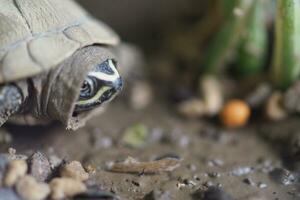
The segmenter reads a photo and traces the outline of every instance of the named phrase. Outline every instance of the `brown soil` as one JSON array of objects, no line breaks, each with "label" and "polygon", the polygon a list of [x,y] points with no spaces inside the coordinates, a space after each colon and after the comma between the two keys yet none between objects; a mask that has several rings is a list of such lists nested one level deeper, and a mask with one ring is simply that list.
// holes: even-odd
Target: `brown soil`
[{"label": "brown soil", "polygon": [[[143,199],[147,194],[150,199],[160,199],[153,194],[161,193],[161,199],[167,199],[167,195],[171,199],[200,199],[196,196],[211,185],[219,186],[235,199],[299,199],[299,184],[293,183],[286,185],[281,184],[271,179],[270,172],[275,168],[284,168],[281,151],[283,146],[277,145],[278,139],[283,145],[288,131],[297,129],[297,119],[275,124],[252,125],[239,130],[226,130],[218,127],[211,122],[199,120],[187,121],[179,117],[169,109],[167,104],[156,102],[143,111],[132,111],[121,99],[112,104],[105,114],[91,120],[86,127],[74,132],[65,131],[60,125],[52,125],[45,127],[23,127],[7,126],[13,137],[13,142],[10,146],[16,149],[18,153],[28,153],[38,150],[48,153],[52,151],[61,157],[72,160],[76,159],[80,160],[85,164],[96,168],[96,172],[92,177],[92,181],[105,190],[114,192],[123,199]],[[110,161],[122,160],[130,156],[141,161],[148,161],[166,155],[179,157],[183,160],[180,167],[171,172],[149,175],[124,174],[109,172],[105,170],[106,163]],[[123,144],[121,139],[125,128],[138,122],[144,124],[149,128],[150,134],[145,147],[136,149],[127,147]],[[1,152],[6,152],[8,146],[0,145]]]}]

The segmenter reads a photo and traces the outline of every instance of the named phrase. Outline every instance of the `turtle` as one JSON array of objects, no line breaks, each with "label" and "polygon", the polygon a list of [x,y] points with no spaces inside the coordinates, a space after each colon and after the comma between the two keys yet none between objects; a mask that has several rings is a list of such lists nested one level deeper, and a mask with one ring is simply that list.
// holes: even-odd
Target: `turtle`
[{"label": "turtle", "polygon": [[31,124],[41,123],[50,119],[61,121],[68,129],[75,130],[85,125],[86,121],[99,112],[122,90],[123,80],[119,72],[118,61],[114,51],[120,43],[120,38],[109,26],[95,18],[73,0],[0,0],[0,127],[9,119],[14,119],[20,122]]}]

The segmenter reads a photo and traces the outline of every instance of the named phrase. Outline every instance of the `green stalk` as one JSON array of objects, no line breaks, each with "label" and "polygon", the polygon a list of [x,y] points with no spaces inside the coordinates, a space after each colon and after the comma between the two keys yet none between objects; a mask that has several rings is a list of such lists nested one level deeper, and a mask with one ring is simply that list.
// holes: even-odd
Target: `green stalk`
[{"label": "green stalk", "polygon": [[284,89],[286,88],[294,81],[299,77],[300,69],[300,0],[277,0],[277,8],[275,30],[275,49],[273,57],[272,76],[275,83],[279,88]]},{"label": "green stalk", "polygon": [[251,76],[255,75],[259,73],[263,70],[263,66],[265,63],[267,47],[267,29],[265,20],[265,11],[266,9],[264,1],[260,0],[255,0],[251,9],[248,20],[245,34],[244,33],[240,46],[237,61],[237,65],[236,70],[242,77]]},{"label": "green stalk", "polygon": [[237,13],[232,10],[230,15],[221,29],[216,35],[212,42],[208,48],[203,64],[204,64],[204,72],[207,73],[216,74],[220,73],[220,69],[225,65],[229,58],[233,50],[236,46],[240,39],[242,31],[245,25],[246,20],[248,17],[249,13],[253,0],[234,0],[234,7],[237,11],[241,11],[241,13]]}]

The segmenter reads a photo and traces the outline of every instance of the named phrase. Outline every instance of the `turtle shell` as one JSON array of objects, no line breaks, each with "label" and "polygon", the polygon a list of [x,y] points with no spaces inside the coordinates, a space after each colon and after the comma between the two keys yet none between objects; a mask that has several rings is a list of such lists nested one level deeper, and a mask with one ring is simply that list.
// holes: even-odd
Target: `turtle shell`
[{"label": "turtle shell", "polygon": [[78,49],[92,44],[111,45],[116,45],[119,41],[119,37],[108,26],[92,17],[82,8],[75,2],[71,0],[6,0],[0,2],[0,84],[17,80],[28,77],[33,76],[46,71],[56,66],[65,59],[72,55]]}]

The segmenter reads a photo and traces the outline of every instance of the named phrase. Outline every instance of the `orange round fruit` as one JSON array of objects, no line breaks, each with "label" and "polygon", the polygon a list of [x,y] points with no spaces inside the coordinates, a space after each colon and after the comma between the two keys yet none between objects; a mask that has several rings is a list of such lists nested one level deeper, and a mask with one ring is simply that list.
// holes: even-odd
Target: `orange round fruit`
[{"label": "orange round fruit", "polygon": [[251,112],[251,111],[247,103],[241,100],[235,99],[233,100],[231,100],[224,105],[220,114],[220,118],[223,124],[228,127],[233,128],[235,128],[243,126],[246,124],[250,116]]}]

